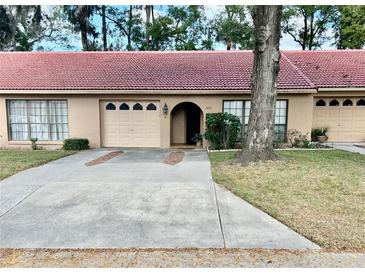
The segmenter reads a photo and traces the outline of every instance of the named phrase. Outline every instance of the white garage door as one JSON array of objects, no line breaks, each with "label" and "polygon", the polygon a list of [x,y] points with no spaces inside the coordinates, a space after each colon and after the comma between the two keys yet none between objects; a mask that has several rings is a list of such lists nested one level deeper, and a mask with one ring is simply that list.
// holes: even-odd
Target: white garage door
[{"label": "white garage door", "polygon": [[101,104],[101,119],[102,141],[102,146],[107,147],[160,147],[160,119],[159,102],[155,101],[103,101]]},{"label": "white garage door", "polygon": [[354,97],[352,98],[315,98],[314,103],[313,123],[313,127],[328,127],[328,133],[329,141],[338,142],[365,142],[365,98],[360,98]]}]

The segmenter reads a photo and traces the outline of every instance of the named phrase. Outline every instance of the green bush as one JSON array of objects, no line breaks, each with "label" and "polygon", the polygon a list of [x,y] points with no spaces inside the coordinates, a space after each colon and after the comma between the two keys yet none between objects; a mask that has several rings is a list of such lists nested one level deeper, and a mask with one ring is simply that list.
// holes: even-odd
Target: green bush
[{"label": "green bush", "polygon": [[89,148],[89,140],[85,138],[70,138],[64,140],[63,147],[64,150],[85,150]]},{"label": "green bush", "polygon": [[324,128],[326,127],[322,128],[313,128],[311,132],[311,140],[314,141],[318,141],[318,136],[327,136],[327,134],[328,128]]},{"label": "green bush", "polygon": [[32,150],[38,150],[39,148],[37,144],[38,138],[32,138],[30,139],[31,143],[31,146]]},{"label": "green bush", "polygon": [[206,116],[206,131],[204,134],[205,139],[209,141],[213,149],[225,149],[234,147],[235,143],[236,143],[238,134],[241,126],[240,121],[238,117],[234,115],[226,113],[208,113]]}]

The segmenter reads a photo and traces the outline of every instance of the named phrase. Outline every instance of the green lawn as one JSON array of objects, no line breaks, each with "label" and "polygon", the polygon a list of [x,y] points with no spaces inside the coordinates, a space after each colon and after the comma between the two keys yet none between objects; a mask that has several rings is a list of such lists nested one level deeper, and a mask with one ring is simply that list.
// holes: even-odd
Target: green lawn
[{"label": "green lawn", "polygon": [[73,154],[74,152],[70,151],[56,150],[51,151],[49,150],[30,150],[0,149],[0,180],[12,175],[22,170],[41,165],[50,161]]},{"label": "green lawn", "polygon": [[365,156],[347,152],[333,150],[329,151],[282,151],[277,153],[284,159],[280,161],[254,164],[245,167],[232,163],[235,154],[231,152],[221,152],[209,153],[212,164],[212,170],[215,181],[287,225],[296,231],[325,248],[333,249],[360,250],[365,251]]}]

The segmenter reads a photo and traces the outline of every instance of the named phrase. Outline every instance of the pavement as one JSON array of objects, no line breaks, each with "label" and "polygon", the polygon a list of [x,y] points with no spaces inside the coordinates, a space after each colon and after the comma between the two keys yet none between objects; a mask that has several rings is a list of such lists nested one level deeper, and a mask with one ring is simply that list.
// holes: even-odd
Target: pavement
[{"label": "pavement", "polygon": [[236,248],[309,249],[318,249],[318,246],[258,209],[215,184],[211,176],[210,164],[207,153],[202,150],[185,150],[184,160],[174,166],[162,163],[170,150],[123,150],[124,153],[99,165],[86,166],[85,163],[112,152],[111,150],[100,149],[86,151],[21,172],[0,182],[0,248]]},{"label": "pavement", "polygon": [[365,143],[358,144],[348,143],[334,143],[329,145],[337,149],[341,150],[355,153],[359,153],[365,155]]}]

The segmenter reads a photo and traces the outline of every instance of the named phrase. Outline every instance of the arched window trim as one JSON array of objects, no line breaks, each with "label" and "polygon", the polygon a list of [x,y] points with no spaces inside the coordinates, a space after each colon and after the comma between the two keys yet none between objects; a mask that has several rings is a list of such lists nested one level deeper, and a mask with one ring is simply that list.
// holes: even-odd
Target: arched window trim
[{"label": "arched window trim", "polygon": [[146,108],[146,110],[150,111],[154,111],[158,109],[157,108],[155,104],[153,103],[149,103]]},{"label": "arched window trim", "polygon": [[342,105],[346,107],[353,106],[353,101],[350,99],[346,99],[344,100]]},{"label": "arched window trim", "polygon": [[317,99],[316,106],[319,107],[325,107],[327,105],[325,100],[323,99],[319,99],[318,101]]},{"label": "arched window trim", "polygon": [[119,110],[129,110],[130,108],[128,104],[127,103],[123,103],[119,106]]},{"label": "arched window trim", "polygon": [[358,98],[356,105],[356,106],[365,107],[365,99],[361,99],[363,98],[359,99]]},{"label": "arched window trim", "polygon": [[143,106],[139,103],[135,103],[133,106],[133,110],[143,110]]},{"label": "arched window trim", "polygon": [[337,99],[333,99],[329,102],[329,106],[333,107],[334,106],[339,106],[340,105],[338,100]]},{"label": "arched window trim", "polygon": [[110,103],[107,104],[105,108],[107,110],[116,110],[116,108],[115,104],[110,102]]}]

